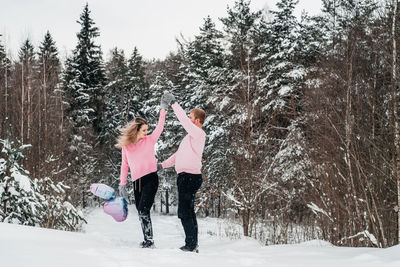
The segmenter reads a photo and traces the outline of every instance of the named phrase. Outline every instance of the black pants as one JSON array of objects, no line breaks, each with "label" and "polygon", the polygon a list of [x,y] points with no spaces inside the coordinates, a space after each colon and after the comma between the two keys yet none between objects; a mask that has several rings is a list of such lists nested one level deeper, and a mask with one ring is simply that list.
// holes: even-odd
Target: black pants
[{"label": "black pants", "polygon": [[150,215],[150,211],[152,206],[154,202],[155,195],[157,191],[159,183],[157,172],[153,172],[144,176],[140,178],[134,182],[134,191],[135,203],[139,216],[139,220],[140,220],[145,241],[153,241],[153,236],[152,225]]},{"label": "black pants", "polygon": [[180,218],[185,234],[185,245],[192,249],[194,249],[198,244],[198,228],[196,216],[194,208],[195,195],[202,183],[202,174],[179,173],[177,178],[178,194],[178,218]]}]

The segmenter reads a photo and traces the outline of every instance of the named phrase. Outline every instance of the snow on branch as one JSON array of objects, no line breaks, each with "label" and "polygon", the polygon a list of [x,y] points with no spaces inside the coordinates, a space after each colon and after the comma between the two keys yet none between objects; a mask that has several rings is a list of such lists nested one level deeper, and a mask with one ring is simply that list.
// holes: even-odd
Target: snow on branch
[{"label": "snow on branch", "polygon": [[318,215],[318,213],[321,213],[328,217],[330,220],[331,221],[333,222],[333,220],[328,214],[326,211],[320,208],[315,204],[312,202],[309,204],[306,205],[311,209],[314,214]]},{"label": "snow on branch", "polygon": [[361,236],[364,236],[366,238],[377,247],[378,247],[378,243],[377,240],[374,235],[369,232],[368,230],[364,230],[364,231],[358,233],[352,236],[342,238],[340,241],[341,242]]}]

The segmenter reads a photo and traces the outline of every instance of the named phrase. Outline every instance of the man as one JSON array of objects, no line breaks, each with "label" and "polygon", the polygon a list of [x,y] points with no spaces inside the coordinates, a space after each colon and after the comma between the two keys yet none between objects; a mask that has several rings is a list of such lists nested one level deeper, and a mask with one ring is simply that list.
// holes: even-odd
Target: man
[{"label": "man", "polygon": [[185,234],[185,245],[180,248],[182,251],[198,252],[198,228],[196,216],[194,208],[195,195],[202,183],[201,166],[202,154],[204,149],[206,134],[202,129],[205,118],[205,112],[201,109],[192,109],[188,118],[185,112],[176,101],[174,96],[170,92],[165,92],[161,100],[166,104],[171,105],[174,112],[187,133],[181,142],[177,151],[170,157],[157,167],[168,168],[174,166],[178,176],[177,180],[178,192],[178,218],[180,218]]}]

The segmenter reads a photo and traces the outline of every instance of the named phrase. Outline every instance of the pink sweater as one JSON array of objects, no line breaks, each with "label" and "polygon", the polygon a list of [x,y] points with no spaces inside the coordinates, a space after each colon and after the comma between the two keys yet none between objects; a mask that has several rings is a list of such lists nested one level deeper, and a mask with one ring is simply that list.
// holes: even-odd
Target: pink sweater
[{"label": "pink sweater", "polygon": [[200,128],[193,124],[184,111],[178,103],[174,103],[172,107],[178,119],[188,134],[184,137],[179,146],[178,150],[169,158],[162,163],[163,168],[167,168],[171,167],[175,165],[175,169],[177,173],[184,172],[194,174],[201,174],[201,166],[202,154],[204,149],[206,133]]},{"label": "pink sweater", "polygon": [[150,173],[157,171],[157,161],[155,157],[154,147],[163,130],[166,116],[166,111],[161,111],[160,113],[159,120],[157,126],[151,135],[145,137],[135,144],[132,143],[122,148],[122,159],[120,175],[120,185],[126,185],[127,181],[128,170],[131,169],[131,174],[132,182]]}]

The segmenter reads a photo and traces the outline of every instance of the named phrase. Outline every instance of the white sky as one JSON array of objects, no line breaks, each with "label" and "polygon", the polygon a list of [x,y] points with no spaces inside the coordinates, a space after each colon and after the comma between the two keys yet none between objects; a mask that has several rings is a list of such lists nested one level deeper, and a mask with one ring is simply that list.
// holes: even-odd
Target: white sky
[{"label": "white sky", "polygon": [[[96,40],[101,46],[105,57],[107,57],[110,49],[117,47],[124,50],[126,56],[130,56],[135,46],[146,59],[157,58],[164,58],[171,51],[176,50],[176,39],[182,34],[186,39],[190,39],[199,32],[199,27],[203,25],[203,19],[209,14],[220,30],[222,26],[218,18],[227,16],[227,6],[233,7],[235,0],[0,0],[0,31],[2,44],[6,46],[9,53],[14,59],[22,43],[29,38],[36,47],[42,42],[46,31],[49,30],[57,45],[62,59],[75,48],[77,41],[76,33],[80,30],[80,26],[77,22],[84,6],[88,1],[92,19],[100,30],[100,36]],[[321,0],[300,0],[296,12],[297,16],[304,10],[313,15],[319,13],[321,8]],[[267,6],[274,11],[277,0],[251,0],[251,10],[259,10]]]}]

